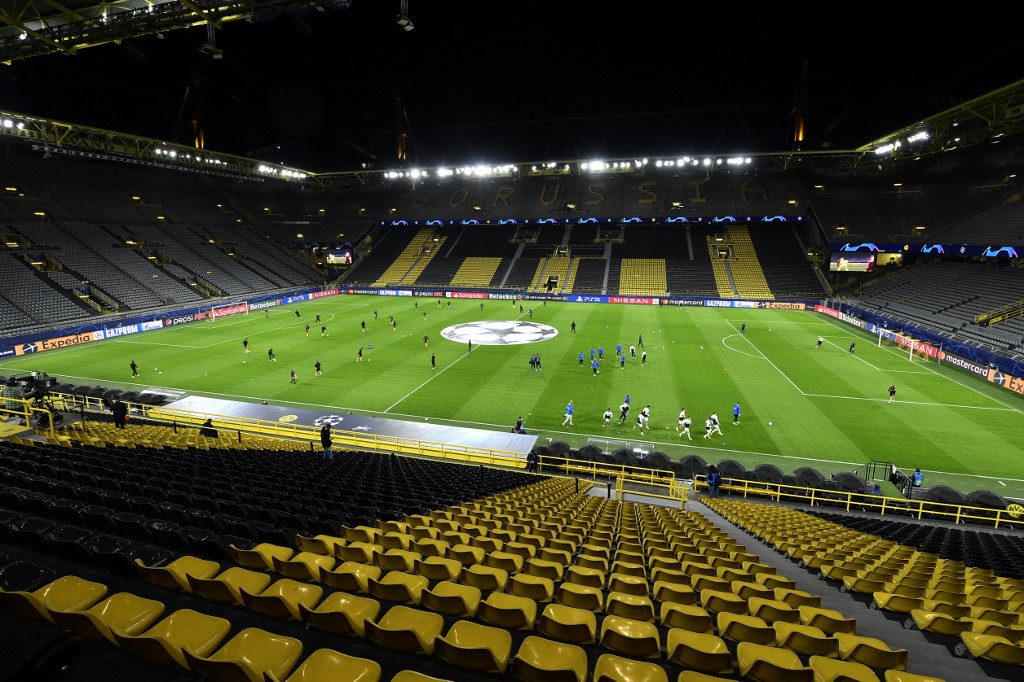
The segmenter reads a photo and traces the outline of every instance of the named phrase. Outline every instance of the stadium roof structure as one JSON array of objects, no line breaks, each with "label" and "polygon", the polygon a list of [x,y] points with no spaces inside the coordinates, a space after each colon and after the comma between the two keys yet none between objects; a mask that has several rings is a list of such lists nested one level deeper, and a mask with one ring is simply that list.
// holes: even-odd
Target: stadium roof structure
[{"label": "stadium roof structure", "polygon": [[[653,150],[665,150],[665,158],[677,154],[670,146],[689,148],[694,156],[723,158],[738,155],[724,152],[762,141],[762,147],[738,153],[757,164],[783,168],[811,165],[854,169],[882,164],[896,164],[985,143],[1007,143],[1024,129],[1024,81],[1018,81],[964,101],[976,90],[962,86],[974,72],[959,74],[956,96],[944,90],[945,98],[930,101],[940,111],[923,119],[916,118],[928,111],[918,107],[913,118],[897,118],[883,108],[873,109],[873,116],[899,121],[898,128],[877,138],[879,126],[868,137],[852,131],[837,144],[824,144],[831,131],[836,130],[858,92],[845,92],[841,98],[829,102],[829,110],[819,109],[820,120],[809,123],[813,105],[778,98],[771,105],[741,106],[721,99],[722,90],[694,92],[678,100],[664,99],[663,110],[651,110],[652,102],[621,96],[618,114],[597,114],[584,97],[578,113],[565,117],[565,111],[532,120],[501,118],[507,102],[480,108],[499,112],[495,121],[457,119],[466,107],[446,107],[431,99],[421,101],[415,130],[409,124],[402,99],[385,103],[365,94],[359,101],[350,93],[365,89],[376,55],[368,54],[358,65],[360,79],[356,85],[335,74],[329,87],[344,93],[336,96],[337,104],[315,112],[310,107],[281,126],[295,108],[270,111],[298,99],[293,88],[273,102],[241,102],[246,92],[221,92],[217,94],[234,100],[233,118],[215,125],[216,136],[206,135],[180,113],[193,102],[173,101],[177,131],[166,111],[157,116],[140,104],[139,87],[131,95],[132,107],[111,88],[109,105],[92,107],[91,125],[83,123],[90,117],[69,120],[87,108],[67,103],[83,97],[81,88],[63,95],[59,85],[28,84],[32,77],[38,82],[54,72],[23,70],[19,92],[28,94],[26,114],[38,107],[50,115],[16,115],[12,97],[4,97],[10,110],[1,113],[0,136],[12,135],[30,142],[44,154],[60,153],[94,155],[115,160],[254,177],[339,184],[362,183],[392,170],[467,164],[447,163],[458,155],[484,159],[504,151],[504,158],[491,158],[488,162],[528,167],[549,162],[571,169],[583,163],[589,152],[614,137],[623,142],[616,154],[601,155],[608,161],[651,157]],[[177,50],[185,47],[196,58],[196,46],[212,64],[234,66],[234,58],[221,60],[223,43],[234,36],[222,36],[218,47],[218,32],[229,24],[239,33],[256,35],[258,26],[282,15],[314,25],[313,13],[319,18],[344,13],[346,26],[360,21],[346,12],[355,0],[68,0],[12,0],[0,6],[0,64],[0,84],[4,68],[57,59],[72,64],[80,60],[60,58],[103,53],[102,45],[120,46],[120,51],[138,50],[135,39],[146,38]],[[439,43],[460,27],[451,25],[452,13],[466,10],[449,10],[431,26],[430,15],[444,8],[424,5],[414,33],[408,17],[400,13],[397,30],[392,15],[383,22],[407,40],[423,32],[424,43]],[[409,50],[394,58],[395,82],[384,83],[381,92],[427,79],[407,71],[422,53]],[[283,77],[295,89],[300,66],[284,58],[291,48],[282,41],[259,47],[265,52],[279,51]],[[281,150],[290,141],[306,150],[332,150],[327,166],[296,154],[289,163]],[[247,126],[239,124],[239,112],[257,111],[260,118],[237,144],[226,144],[224,136]],[[85,81],[93,72],[109,73],[116,61],[98,62],[65,73],[67,80]],[[201,122],[209,119],[211,91],[199,98],[199,78],[187,89],[207,110],[190,117]],[[151,56],[135,79],[169,80]],[[408,0],[373,0],[377,5],[373,20],[408,5]],[[185,41],[170,40],[172,32],[191,28],[206,37]],[[164,49],[162,59],[176,63],[177,70],[187,69],[180,52]],[[330,131],[313,131],[307,120],[326,120]],[[436,93],[429,81],[424,89],[440,101],[451,98],[448,93]],[[822,138],[801,138],[796,134],[815,127]],[[321,38],[321,31],[296,39],[310,44]],[[724,140],[727,131],[740,131],[741,142]],[[530,146],[521,142],[527,135],[544,141]],[[303,84],[308,90],[322,86],[312,77]],[[222,85],[240,72],[222,71]],[[528,110],[547,112],[548,99]],[[519,16],[518,21],[510,31],[521,30],[528,20]],[[442,68],[441,84],[455,83]],[[591,145],[582,142],[586,134],[599,141]],[[581,35],[587,36],[594,26],[588,23]],[[751,70],[745,64],[732,75]],[[435,118],[433,125],[425,121],[428,113]],[[632,110],[630,106],[648,107],[648,111]],[[764,116],[755,123],[746,116]],[[517,58],[522,59],[525,51],[519,48]],[[545,19],[552,22],[545,4]],[[448,117],[452,124],[437,123]],[[346,42],[332,35],[328,40]],[[462,61],[477,61],[471,55]],[[352,116],[342,123],[341,115]],[[367,40],[379,40],[376,33]]]},{"label": "stadium roof structure", "polygon": [[[206,25],[212,30],[234,21],[254,21],[262,15],[315,8],[346,8],[352,0],[110,0],[99,2],[92,0],[13,0],[0,7],[0,62],[5,63],[54,53],[75,54],[84,49],[164,32]],[[217,55],[215,37],[206,46],[213,56]]]}]

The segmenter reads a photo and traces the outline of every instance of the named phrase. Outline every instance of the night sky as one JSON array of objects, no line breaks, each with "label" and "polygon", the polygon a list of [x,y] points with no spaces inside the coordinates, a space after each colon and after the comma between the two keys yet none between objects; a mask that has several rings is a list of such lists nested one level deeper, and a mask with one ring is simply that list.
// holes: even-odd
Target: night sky
[{"label": "night sky", "polygon": [[802,149],[849,149],[1024,77],[1021,43],[1009,21],[971,16],[948,19],[948,29],[939,28],[933,15],[843,16],[841,7],[829,10],[830,17],[797,15],[794,8],[775,5],[772,12],[674,2],[585,3],[573,1],[409,0],[409,15],[416,28],[408,33],[396,25],[399,0],[354,0],[347,10],[329,9],[228,24],[215,35],[224,59],[216,60],[196,48],[207,40],[205,27],[181,30],[124,44],[89,48],[74,56],[55,55],[16,62],[0,73],[0,109],[190,144],[194,121],[202,121],[206,148],[319,171],[397,167],[398,130],[408,124],[407,166],[625,156],[784,151],[792,149],[799,85],[806,82],[807,136]]}]

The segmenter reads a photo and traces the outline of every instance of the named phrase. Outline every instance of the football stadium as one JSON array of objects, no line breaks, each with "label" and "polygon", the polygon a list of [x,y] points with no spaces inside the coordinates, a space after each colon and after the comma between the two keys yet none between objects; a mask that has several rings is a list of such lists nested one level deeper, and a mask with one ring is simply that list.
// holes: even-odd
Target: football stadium
[{"label": "football stadium", "polygon": [[[844,149],[713,153],[665,151],[486,164],[370,164],[320,171],[213,148],[23,112],[1,110],[0,325],[0,680],[494,681],[843,680],[905,682],[1021,679],[1024,656],[1024,467],[1020,460],[1024,402],[1024,219],[1018,170],[1024,155],[1024,80],[987,91]],[[0,56],[9,66],[87,47],[97,50],[204,25],[203,59],[220,60],[232,50],[215,39],[224,24],[287,17],[302,40],[322,13],[345,14],[352,2],[253,2],[246,15],[235,3],[73,2],[0,12]],[[391,30],[412,34],[416,17],[405,0]]]}]

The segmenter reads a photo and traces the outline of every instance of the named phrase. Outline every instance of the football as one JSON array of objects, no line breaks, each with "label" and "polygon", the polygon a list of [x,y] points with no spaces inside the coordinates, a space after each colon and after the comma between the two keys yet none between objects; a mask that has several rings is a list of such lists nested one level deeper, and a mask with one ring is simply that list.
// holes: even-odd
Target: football
[{"label": "football", "polygon": [[773,424],[773,422],[769,421],[768,424],[768,426],[772,426]]}]

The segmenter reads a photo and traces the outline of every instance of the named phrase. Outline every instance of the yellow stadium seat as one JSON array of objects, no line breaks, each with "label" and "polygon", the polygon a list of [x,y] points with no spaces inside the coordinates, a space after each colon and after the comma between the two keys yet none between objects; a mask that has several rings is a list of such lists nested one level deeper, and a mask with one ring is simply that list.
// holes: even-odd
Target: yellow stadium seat
[{"label": "yellow stadium seat", "polygon": [[531,635],[525,638],[512,660],[510,671],[512,677],[523,682],[585,682],[588,670],[588,660],[586,652],[578,646],[554,641],[541,637]]},{"label": "yellow stadium seat", "polygon": [[182,649],[188,668],[213,681],[260,680],[267,674],[283,680],[295,666],[302,652],[303,646],[300,640],[275,634],[256,628],[246,628],[208,656],[202,656],[187,648]]},{"label": "yellow stadium seat", "polygon": [[343,592],[334,592],[313,608],[304,604],[298,604],[298,612],[301,620],[315,629],[340,635],[355,635],[364,638],[366,622],[377,618],[381,609],[380,603],[374,599],[354,595]]},{"label": "yellow stadium seat", "polygon": [[458,667],[474,671],[504,673],[511,655],[512,637],[508,630],[479,624],[470,620],[459,620],[454,623],[445,635],[435,638],[434,655],[443,660]]}]

